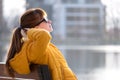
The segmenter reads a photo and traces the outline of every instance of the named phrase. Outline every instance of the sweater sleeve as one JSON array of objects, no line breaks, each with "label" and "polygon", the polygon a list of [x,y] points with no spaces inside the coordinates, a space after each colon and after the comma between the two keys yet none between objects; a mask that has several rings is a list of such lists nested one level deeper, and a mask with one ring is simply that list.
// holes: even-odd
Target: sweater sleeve
[{"label": "sweater sleeve", "polygon": [[38,58],[42,58],[43,54],[45,51],[50,41],[51,37],[51,36],[48,31],[47,31],[43,29],[33,29],[35,28],[28,30],[27,33],[29,40],[30,38],[30,43],[28,47],[28,52],[29,50],[28,54],[29,52],[28,57],[29,61],[34,63],[37,59]]}]

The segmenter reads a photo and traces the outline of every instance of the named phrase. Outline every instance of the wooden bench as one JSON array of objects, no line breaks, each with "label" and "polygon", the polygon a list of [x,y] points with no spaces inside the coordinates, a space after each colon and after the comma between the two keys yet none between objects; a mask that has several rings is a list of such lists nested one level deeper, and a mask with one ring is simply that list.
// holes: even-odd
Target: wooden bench
[{"label": "wooden bench", "polygon": [[[52,80],[51,77],[51,75],[47,65],[38,65],[35,69],[34,71],[29,74],[25,75],[22,75],[15,73],[15,80]],[[12,78],[7,75],[6,76],[5,69],[5,64],[1,62],[0,63],[0,80],[12,80]]]}]

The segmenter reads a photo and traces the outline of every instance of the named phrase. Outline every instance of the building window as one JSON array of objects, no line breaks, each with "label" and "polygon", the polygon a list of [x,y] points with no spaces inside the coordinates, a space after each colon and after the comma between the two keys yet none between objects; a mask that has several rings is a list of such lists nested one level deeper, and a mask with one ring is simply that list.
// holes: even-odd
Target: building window
[{"label": "building window", "polygon": [[62,3],[77,3],[79,1],[77,0],[62,0]]},{"label": "building window", "polygon": [[85,3],[100,3],[100,0],[85,0]]}]

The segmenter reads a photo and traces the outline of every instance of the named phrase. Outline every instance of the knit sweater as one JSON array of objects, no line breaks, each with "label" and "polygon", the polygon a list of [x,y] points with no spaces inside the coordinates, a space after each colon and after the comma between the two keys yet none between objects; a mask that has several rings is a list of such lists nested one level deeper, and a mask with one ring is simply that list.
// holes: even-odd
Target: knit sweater
[{"label": "knit sweater", "polygon": [[68,65],[64,57],[60,51],[55,45],[50,42],[51,38],[52,38],[48,31],[47,31],[43,29],[37,29],[33,28],[27,31],[28,40],[25,41],[20,52],[15,54],[14,58],[13,58],[9,61],[10,65],[14,71],[15,71],[20,74],[29,74],[30,72],[30,67],[29,67],[31,63],[38,64],[45,64],[49,66],[51,74],[52,74],[52,80],[77,80],[76,76],[74,74],[68,66]]}]

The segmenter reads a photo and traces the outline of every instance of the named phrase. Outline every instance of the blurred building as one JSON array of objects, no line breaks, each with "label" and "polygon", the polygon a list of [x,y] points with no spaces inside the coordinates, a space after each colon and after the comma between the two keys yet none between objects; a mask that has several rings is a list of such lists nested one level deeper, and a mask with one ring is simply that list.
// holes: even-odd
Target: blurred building
[{"label": "blurred building", "polygon": [[60,0],[62,1],[54,5],[54,20],[55,32],[54,36],[57,37],[59,36],[60,39],[56,38],[55,43],[58,44],[65,44],[72,45],[70,44],[83,45],[94,45],[105,44],[103,43],[105,31],[105,9],[104,5],[101,4],[100,0]]}]

